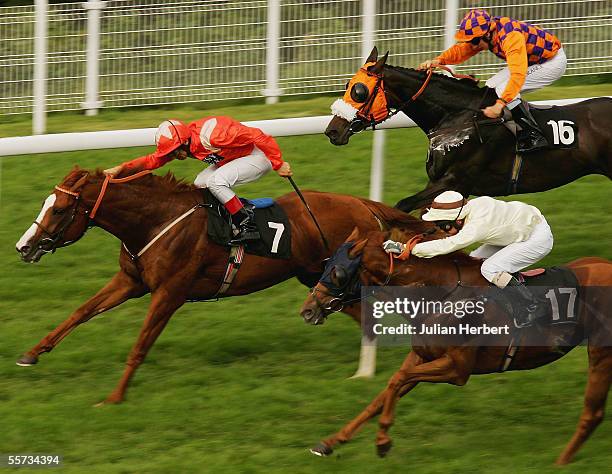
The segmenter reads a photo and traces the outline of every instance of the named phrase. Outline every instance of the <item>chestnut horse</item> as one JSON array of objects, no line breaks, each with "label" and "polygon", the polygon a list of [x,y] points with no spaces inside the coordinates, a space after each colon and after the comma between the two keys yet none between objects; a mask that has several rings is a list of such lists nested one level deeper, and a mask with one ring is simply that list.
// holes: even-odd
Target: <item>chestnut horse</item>
[{"label": "chestnut horse", "polygon": [[[430,140],[426,168],[429,181],[425,189],[398,202],[395,206],[407,212],[428,205],[438,193],[448,190],[455,190],[465,195],[494,196],[538,192],[561,186],[589,174],[599,174],[612,178],[612,98],[597,98],[561,107],[575,115],[579,128],[577,149],[547,149],[525,155],[517,162],[514,135],[497,120],[484,119],[479,110],[495,103],[497,96],[494,89],[478,86],[473,79],[456,79],[440,74],[386,65],[387,55],[378,60],[378,52],[375,47],[366,63],[376,62],[365,70],[372,83],[367,85],[368,94],[359,113],[352,121],[334,115],[325,132],[334,146],[347,144],[351,135],[373,124],[370,113],[378,114],[375,123],[383,122],[393,113],[402,112],[411,118]],[[386,98],[387,110],[374,110],[378,103],[374,96],[383,94]],[[475,123],[481,123],[477,130]]]},{"label": "chestnut horse", "polygon": [[[98,226],[118,238],[123,244],[119,260],[120,270],[101,290],[81,306],[18,361],[18,365],[27,366],[35,364],[42,353],[49,352],[78,325],[131,299],[151,293],[151,302],[139,336],[129,355],[124,373],[116,389],[106,398],[106,402],[115,403],[122,401],[131,378],[175,311],[189,300],[202,300],[214,298],[223,281],[228,264],[229,250],[207,239],[207,209],[197,206],[203,202],[202,190],[176,180],[171,174],[161,178],[147,173],[143,176],[109,180],[100,172],[91,173],[75,167],[45,201],[36,221],[17,243],[17,250],[25,262],[36,262],[45,254],[80,240],[90,225]],[[276,259],[247,254],[233,282],[224,296],[245,295],[274,285],[293,277],[310,286],[316,283],[321,273],[323,262],[356,226],[364,230],[380,229],[382,225],[400,224],[412,218],[402,212],[379,203],[351,196],[311,191],[303,194],[314,212],[332,250],[326,249],[320,234],[304,206],[294,192],[277,198],[277,203],[283,208],[292,226],[291,259]],[[162,230],[184,212],[193,209],[193,213],[162,235]],[[359,322],[360,310],[356,305],[345,310]],[[134,255],[161,235],[139,258],[131,258],[128,248]]]},{"label": "chestnut horse", "polygon": [[[580,287],[607,287],[603,298],[594,299],[588,313],[583,304],[578,324],[552,326],[545,332],[538,332],[539,339],[534,339],[536,327],[521,330],[522,341],[537,341],[529,346],[521,343],[508,370],[532,369],[549,363],[563,356],[587,334],[588,342],[589,371],[584,409],[574,436],[557,460],[558,464],[568,464],[583,443],[603,419],[606,399],[612,380],[612,355],[610,322],[603,324],[592,309],[608,317],[612,298],[609,288],[612,284],[612,262],[597,257],[585,257],[567,264],[577,278]],[[348,252],[349,262],[361,258],[360,264],[343,263],[338,264],[340,251],[328,262],[331,281],[317,284],[303,305],[301,313],[307,322],[326,317],[330,308],[339,307],[338,299],[355,298],[349,292],[343,293],[335,290],[354,287],[350,282],[360,280],[363,285],[432,286],[456,288],[485,287],[489,284],[480,274],[480,261],[459,252],[430,259],[411,258],[404,262],[397,261],[393,273],[390,268],[389,257],[382,249],[382,242],[390,237],[390,232],[371,232],[361,239],[357,228],[347,240],[352,246]],[[310,451],[321,456],[329,455],[337,444],[349,441],[361,426],[376,415],[380,414],[376,444],[379,455],[384,456],[392,446],[388,431],[393,423],[396,403],[420,382],[447,383],[461,386],[467,383],[470,375],[498,372],[513,335],[504,336],[497,347],[431,344],[425,336],[412,336],[412,349],[399,369],[391,378],[386,388],[354,419],[335,434],[325,439]],[[510,318],[496,305],[497,310],[485,312],[485,320],[491,327],[509,323]],[[431,228],[431,223],[416,223],[402,235],[391,236],[395,240],[407,241],[412,237]],[[561,335],[567,340],[578,341],[560,349],[555,343]],[[425,316],[425,321],[439,321],[439,315]],[[457,323],[458,319],[451,315],[449,318]]]}]

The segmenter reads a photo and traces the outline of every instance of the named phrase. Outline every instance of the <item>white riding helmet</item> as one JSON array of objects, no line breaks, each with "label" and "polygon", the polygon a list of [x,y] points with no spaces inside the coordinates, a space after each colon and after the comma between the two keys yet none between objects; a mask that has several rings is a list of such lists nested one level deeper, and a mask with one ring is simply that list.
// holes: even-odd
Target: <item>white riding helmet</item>
[{"label": "white riding helmet", "polygon": [[422,217],[423,220],[428,221],[453,221],[464,218],[467,213],[465,205],[468,201],[459,192],[453,191],[445,191],[437,196],[434,200],[430,208]]}]

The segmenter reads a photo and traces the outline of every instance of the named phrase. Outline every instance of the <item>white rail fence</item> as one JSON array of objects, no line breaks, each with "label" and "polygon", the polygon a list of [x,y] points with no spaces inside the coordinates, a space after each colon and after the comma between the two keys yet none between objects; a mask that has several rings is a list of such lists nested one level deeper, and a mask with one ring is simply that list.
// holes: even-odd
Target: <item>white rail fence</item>
[{"label": "white rail fence", "polygon": [[[338,92],[364,59],[364,53],[374,44],[391,51],[390,63],[409,66],[435,55],[451,43],[457,24],[468,9],[477,6],[487,8],[493,15],[510,15],[545,27],[560,36],[569,59],[567,75],[612,73],[612,7],[609,0],[504,0],[476,2],[469,0],[192,0],[161,2],[157,0],[111,0],[47,5],[46,0],[35,0],[35,5],[23,7],[0,7],[0,115],[36,112],[34,132],[44,133],[44,114],[49,111],[84,110],[93,115],[99,108],[146,106],[218,100],[266,97],[268,102],[275,102],[279,95],[299,95]],[[502,64],[491,55],[482,54],[458,68],[487,78]]]},{"label": "white rail fence", "polygon": [[[42,135],[0,138],[0,157],[5,156],[58,152],[77,151],[96,149],[106,149],[155,145],[155,136],[156,128],[87,132],[65,133]],[[248,126],[259,128],[266,133],[275,137],[317,134],[323,133],[332,116],[307,117],[243,122]],[[402,114],[394,116],[377,127],[377,132],[386,129],[403,128],[417,126],[412,120]],[[574,98],[557,100],[531,102],[537,105],[565,105],[587,100],[587,98]]]}]

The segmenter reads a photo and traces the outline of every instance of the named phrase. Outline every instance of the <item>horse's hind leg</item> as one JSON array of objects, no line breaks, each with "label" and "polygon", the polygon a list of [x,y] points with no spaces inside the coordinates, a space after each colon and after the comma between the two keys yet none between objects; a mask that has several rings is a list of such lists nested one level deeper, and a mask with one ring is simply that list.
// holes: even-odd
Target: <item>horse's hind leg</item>
[{"label": "horse's hind leg", "polygon": [[147,291],[143,284],[122,271],[119,271],[102,289],[80,307],[67,319],[47,335],[33,348],[18,360],[17,364],[21,366],[29,366],[37,363],[39,355],[50,351],[77,326],[89,320],[95,316],[111,309],[130,299],[144,295]]},{"label": "horse's hind leg", "polygon": [[[387,391],[386,389],[377,395],[373,401],[355,418],[347,424],[339,431],[330,437],[323,440],[315,448],[311,449],[311,453],[319,455],[328,455],[332,453],[332,448],[339,443],[344,443],[350,440],[361,427],[368,421],[382,411],[384,399]],[[414,352],[410,352],[405,360],[404,365],[408,365],[415,366],[421,363],[422,359]],[[408,383],[401,387],[399,394],[400,398],[414,388],[418,383]]]},{"label": "horse's hind leg", "polygon": [[172,292],[167,289],[163,289],[152,293],[152,298],[148,313],[143,323],[140,334],[129,355],[123,375],[114,391],[102,402],[99,405],[106,403],[119,403],[123,401],[130,380],[136,370],[144,360],[148,352],[155,341],[165,327],[170,318],[174,313],[185,301],[185,295],[181,294],[181,290]]},{"label": "horse's hind leg", "polygon": [[587,385],[585,396],[585,405],[576,430],[572,438],[555,463],[562,465],[569,463],[579,449],[603,419],[606,400],[612,380],[612,347],[593,347],[589,346],[589,369]]}]

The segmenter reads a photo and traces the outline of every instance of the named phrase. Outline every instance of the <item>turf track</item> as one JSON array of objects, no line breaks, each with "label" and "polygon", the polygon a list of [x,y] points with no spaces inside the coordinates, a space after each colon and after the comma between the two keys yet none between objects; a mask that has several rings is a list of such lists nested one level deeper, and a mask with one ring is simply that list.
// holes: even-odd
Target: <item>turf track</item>
[{"label": "turf track", "polygon": [[[307,291],[294,280],[250,296],[220,302],[185,305],[175,316],[136,375],[126,404],[95,409],[91,406],[112,391],[123,369],[125,358],[138,333],[148,298],[131,302],[79,328],[34,368],[18,368],[13,362],[108,280],[115,271],[119,245],[114,238],[95,228],[80,242],[43,259],[37,266],[20,263],[13,246],[39,210],[41,202],[75,162],[86,168],[105,167],[149,151],[142,148],[2,158],[0,217],[0,453],[41,452],[63,454],[66,472],[248,472],[559,472],[551,465],[572,433],[579,416],[586,377],[586,353],[581,347],[550,366],[531,372],[474,377],[465,387],[422,385],[399,403],[397,422],[391,432],[396,445],[384,461],[374,456],[374,423],[367,426],[355,439],[328,459],[314,458],[305,449],[336,429],[361,409],[382,387],[403,358],[403,348],[381,348],[378,375],[372,380],[345,380],[355,368],[359,342],[359,331],[349,319],[338,315],[321,327],[305,326],[296,313]],[[586,254],[612,258],[612,183],[601,177],[587,177],[561,189],[519,197],[544,211],[556,236],[555,248],[544,263],[552,266]],[[365,133],[353,138],[349,147],[333,148],[323,136],[281,138],[279,142],[295,171],[298,184],[306,188],[367,195],[371,134]],[[181,108],[168,112],[156,109],[106,112],[94,118],[60,114],[50,117],[50,131],[94,130],[152,126],[168,116],[191,120],[207,114],[226,113],[243,120],[327,113],[330,97],[274,105],[238,105],[210,110]],[[417,129],[388,132],[385,201],[391,203],[422,188],[424,181],[425,136]],[[603,472],[612,466],[612,421],[609,415],[566,472]],[[611,84],[595,86],[550,88],[532,98],[612,95]],[[242,196],[277,196],[291,190],[289,184],[272,175],[242,189]],[[0,123],[1,135],[29,134],[29,123],[17,118]],[[193,179],[200,164],[189,161],[167,167],[183,178]]]}]

